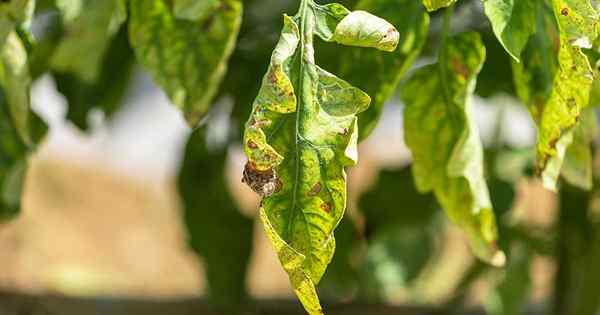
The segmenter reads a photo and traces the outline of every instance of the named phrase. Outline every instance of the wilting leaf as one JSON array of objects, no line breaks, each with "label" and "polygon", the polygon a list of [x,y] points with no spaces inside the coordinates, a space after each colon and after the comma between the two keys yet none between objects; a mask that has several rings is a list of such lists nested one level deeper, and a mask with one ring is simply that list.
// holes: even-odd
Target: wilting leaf
[{"label": "wilting leaf", "polygon": [[554,79],[553,87],[549,101],[545,104],[540,120],[537,149],[537,168],[542,177],[544,186],[551,190],[556,190],[556,182],[562,166],[565,153],[568,146],[572,143],[573,129],[579,120],[583,108],[588,105],[590,92],[593,80],[593,72],[586,55],[582,52],[581,48],[591,48],[593,42],[597,36],[598,14],[587,0],[553,0],[553,9],[557,20],[560,37],[560,46],[558,54],[559,69]]},{"label": "wilting leaf", "polygon": [[508,53],[516,60],[519,61],[520,55],[528,40],[529,36],[535,32],[535,7],[539,1],[505,0],[487,0],[483,2],[484,4],[485,12],[489,19],[495,34]]},{"label": "wilting leaf", "polygon": [[[249,160],[244,171],[244,181],[263,197],[260,213],[263,224],[296,293],[309,314],[323,314],[315,288],[332,258],[335,247],[334,230],[344,214],[346,202],[346,180],[345,167],[356,164],[357,115],[368,107],[370,100],[368,95],[339,78],[315,65],[313,38],[315,34],[320,34],[316,26],[327,12],[327,8],[318,5],[311,0],[301,2],[299,13],[292,18],[285,15],[281,37],[275,49],[244,133],[244,148]],[[344,43],[362,46],[373,46],[385,50],[395,45],[384,38],[386,34],[391,34],[396,30],[385,28],[375,29],[375,33],[363,34],[359,28],[366,21],[376,21],[373,17],[362,14],[358,16],[351,13],[342,18],[335,28],[344,27]],[[368,35],[368,41],[362,35]]]},{"label": "wilting leaf", "polygon": [[[126,27],[122,27],[118,34],[112,39],[107,48],[103,58],[97,79],[93,83],[84,81],[75,75],[68,73],[54,73],[58,90],[65,96],[69,104],[67,115],[67,119],[82,129],[87,131],[88,125],[88,113],[94,108],[102,110],[106,116],[110,118],[114,112],[118,109],[132,75],[132,71],[134,63],[134,55],[128,43],[127,31]],[[117,77],[114,73],[118,73]]]},{"label": "wilting leaf", "polygon": [[423,0],[423,4],[424,4],[428,11],[433,11],[437,10],[441,8],[450,6],[456,2],[458,0]]},{"label": "wilting leaf", "polygon": [[[164,88],[173,103],[180,108],[190,125],[195,126],[207,112],[224,74],[225,74],[227,61],[234,48],[241,20],[242,6],[240,2],[235,0],[220,0],[217,7],[201,15],[206,18],[193,20],[177,18],[171,9],[171,2],[164,0],[131,0],[130,5],[130,20],[129,27],[131,44],[141,64],[150,72],[157,83]],[[195,0],[200,3],[206,0]]]},{"label": "wilting leaf", "polygon": [[371,106],[364,112],[359,115],[359,141],[367,137],[373,130],[377,124],[385,102],[393,95],[400,80],[413,63],[420,52],[426,38],[429,24],[429,17],[420,3],[412,0],[362,0],[357,4],[357,9],[368,11],[384,18],[396,27],[401,35],[398,48],[393,54],[382,54],[376,51],[357,48],[346,49],[340,56],[340,75],[353,84],[359,87],[372,97]]},{"label": "wilting leaf", "polygon": [[112,39],[126,18],[126,0],[79,0],[77,1],[61,1],[56,5],[60,8],[64,26],[64,35],[51,60],[52,67],[59,72],[68,72],[91,84],[95,82],[100,74],[103,59]]},{"label": "wilting leaf", "polygon": [[424,67],[416,72],[403,87],[402,98],[406,106],[404,117],[405,139],[413,154],[413,171],[418,189],[423,192],[433,191],[442,206],[450,218],[467,232],[474,252],[482,259],[495,265],[502,265],[504,258],[503,253],[496,248],[497,233],[495,219],[483,171],[483,151],[476,124],[471,116],[471,108],[470,99],[475,86],[477,76],[485,59],[485,49],[476,33],[465,33],[449,39],[441,50],[438,63]]},{"label": "wilting leaf", "polygon": [[208,150],[206,143],[206,128],[201,128],[193,132],[187,144],[183,164],[179,174],[178,185],[179,191],[184,203],[184,217],[191,247],[204,259],[209,295],[212,303],[224,311],[224,314],[233,314],[246,296],[245,287],[245,280],[252,242],[253,220],[246,218],[240,214],[226,186],[224,175],[224,169],[226,157],[226,148]]}]

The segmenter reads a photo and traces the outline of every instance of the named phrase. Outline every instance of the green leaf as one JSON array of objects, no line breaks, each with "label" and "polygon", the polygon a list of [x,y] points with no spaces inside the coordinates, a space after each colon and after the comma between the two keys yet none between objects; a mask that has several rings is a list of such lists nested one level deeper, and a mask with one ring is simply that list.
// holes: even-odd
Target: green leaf
[{"label": "green leaf", "polygon": [[485,59],[485,49],[477,33],[465,33],[449,39],[441,49],[438,63],[424,67],[416,72],[403,87],[402,99],[406,105],[404,116],[405,140],[413,154],[413,171],[417,187],[422,192],[433,191],[441,205],[452,220],[466,231],[475,254],[484,260],[495,265],[503,265],[505,255],[496,247],[497,233],[495,219],[483,170],[483,151],[476,124],[471,116],[471,108],[470,99],[474,90],[477,76]]},{"label": "green leaf", "polygon": [[217,9],[221,2],[220,0],[173,0],[173,7],[174,13],[177,18],[186,19],[193,21],[204,20],[210,14]]},{"label": "green leaf", "polygon": [[[207,112],[226,70],[227,61],[233,50],[241,22],[242,6],[240,2],[235,0],[220,0],[219,6],[203,14],[206,18],[197,20],[179,19],[172,13],[170,1],[162,0],[131,0],[130,5],[130,18],[129,27],[131,44],[139,61],[152,75],[155,80],[166,92],[174,104],[181,109],[189,124],[195,126]],[[200,3],[206,0],[195,0]]]},{"label": "green leaf", "polygon": [[46,126],[30,109],[29,89],[30,81],[28,73],[27,58],[25,50],[16,33],[12,32],[8,36],[1,49],[0,80],[0,220],[13,216],[20,209],[20,201],[26,162],[27,154],[40,140],[46,132]]},{"label": "green leaf", "polygon": [[535,13],[536,1],[510,0],[484,0],[485,13],[488,17],[491,23],[494,33],[507,52],[517,61],[519,61],[520,55],[526,44],[529,38],[535,31],[535,24],[531,21],[535,21],[536,14]]},{"label": "green leaf", "polygon": [[[244,181],[263,198],[260,211],[261,220],[298,297],[309,314],[323,314],[315,287],[321,278],[332,258],[335,247],[334,230],[344,215],[346,200],[346,177],[345,168],[356,163],[357,123],[357,115],[368,107],[370,100],[368,95],[339,78],[316,66],[313,39],[318,32],[316,27],[322,8],[311,0],[302,0],[297,16],[292,17],[284,16],[284,27],[279,41],[272,55],[271,63],[263,80],[263,84],[253,105],[253,111],[246,125],[244,136],[244,150],[249,159],[244,171]],[[362,15],[354,17],[347,27],[354,30],[354,36],[347,33],[344,42],[355,45],[364,45],[359,26],[374,19]],[[391,46],[382,42],[384,48]],[[389,29],[379,29],[387,33]]]},{"label": "green leaf", "polygon": [[35,0],[13,0],[11,1],[3,1],[0,5],[0,42],[4,43],[4,41],[11,31],[20,28],[29,28],[35,9]]},{"label": "green leaf", "polygon": [[423,0],[423,3],[429,12],[437,10],[441,8],[448,7],[454,4],[457,0]]},{"label": "green leaf", "polygon": [[73,73],[82,80],[93,84],[100,74],[103,58],[111,40],[118,31],[121,25],[126,19],[126,5],[125,0],[106,0],[102,1],[90,0],[81,0],[77,1],[60,1],[57,5],[61,11],[64,27],[64,36],[52,56],[51,65],[56,71]]},{"label": "green leaf", "polygon": [[523,314],[528,301],[528,296],[532,286],[532,282],[530,276],[531,260],[531,256],[530,250],[524,244],[515,244],[511,250],[511,258],[508,263],[506,268],[502,273],[502,277],[487,299],[486,298],[485,308],[490,315],[516,315]]},{"label": "green leaf", "polygon": [[547,189],[556,190],[556,184],[563,162],[567,147],[572,143],[573,131],[579,120],[583,108],[588,105],[593,79],[593,72],[587,57],[582,51],[582,48],[591,48],[593,41],[597,38],[598,14],[587,0],[553,0],[553,9],[558,25],[560,37],[560,46],[558,54],[559,69],[554,79],[552,92],[548,101],[544,106],[539,124],[537,151],[537,168],[542,177],[543,183]]},{"label": "green leaf", "polygon": [[[103,58],[98,76],[95,82],[91,83],[82,80],[75,75],[68,73],[53,72],[55,78],[58,90],[65,96],[69,104],[67,114],[67,119],[83,130],[88,130],[88,114],[94,108],[102,110],[107,118],[110,118],[118,109],[132,76],[132,72],[135,59],[133,52],[128,44],[127,27],[122,27],[118,34],[112,39],[108,46]],[[118,73],[117,77],[114,73]]]},{"label": "green leaf", "polygon": [[179,174],[178,187],[184,206],[184,218],[189,237],[189,243],[196,253],[203,258],[208,286],[208,292],[211,302],[226,314],[236,314],[237,309],[246,297],[245,284],[246,275],[251,249],[253,237],[253,220],[247,218],[240,214],[226,185],[224,170],[228,147],[209,149],[206,142],[206,128],[200,128],[193,132],[187,143],[184,160]]},{"label": "green leaf", "polygon": [[[395,26],[401,34],[398,48],[393,54],[382,54],[376,51],[356,48],[346,49],[340,56],[340,75],[353,84],[359,87],[372,97],[372,104],[367,110],[359,115],[359,141],[366,138],[374,129],[377,124],[383,110],[384,103],[395,94],[397,85],[418,56],[427,36],[429,21],[429,17],[420,3],[412,0],[363,0],[357,4],[357,9],[368,11],[385,19]],[[398,10],[399,6],[403,10]]]},{"label": "green leaf", "polygon": [[568,147],[561,171],[563,178],[570,184],[585,190],[591,190],[593,181],[592,174],[592,164],[593,160],[592,145],[598,133],[597,119],[595,111],[591,108],[586,108],[582,113],[582,117],[581,121],[575,128],[573,134],[573,143]]}]

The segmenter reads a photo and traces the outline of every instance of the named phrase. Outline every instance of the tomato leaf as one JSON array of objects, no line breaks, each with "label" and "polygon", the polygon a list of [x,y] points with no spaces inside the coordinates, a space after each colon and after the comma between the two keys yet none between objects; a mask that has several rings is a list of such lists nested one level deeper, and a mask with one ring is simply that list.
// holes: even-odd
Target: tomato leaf
[{"label": "tomato leaf", "polygon": [[125,0],[108,0],[102,1],[90,0],[68,1],[57,1],[57,6],[60,10],[64,26],[64,36],[52,56],[51,65],[54,70],[61,72],[67,72],[75,74],[78,78],[91,84],[97,80],[100,74],[103,58],[112,39],[117,33],[121,25],[125,21],[127,13]]},{"label": "tomato leaf", "polygon": [[441,8],[448,7],[454,4],[457,0],[423,0],[423,3],[429,12],[437,10]]},{"label": "tomato leaf", "polygon": [[[174,104],[181,109],[190,126],[195,126],[206,114],[226,70],[227,61],[233,50],[241,22],[242,6],[240,2],[235,0],[221,0],[216,7],[209,6],[210,10],[196,15],[204,18],[190,20],[189,16],[181,20],[171,9],[170,1],[162,0],[130,0],[131,15],[129,25],[130,41],[139,61],[152,75],[154,79],[166,92]],[[195,0],[200,3],[206,0]],[[183,6],[183,1],[177,3]],[[204,4],[198,6],[204,8]]]},{"label": "tomato leaf", "polygon": [[483,2],[484,4],[485,12],[489,19],[496,36],[507,52],[517,61],[519,61],[520,55],[526,44],[529,38],[535,31],[535,11],[536,1],[508,0],[487,0]]},{"label": "tomato leaf", "polygon": [[[298,14],[293,17],[284,16],[284,26],[259,93],[253,105],[253,111],[245,127],[244,148],[249,160],[244,171],[244,181],[263,198],[260,210],[261,220],[298,297],[309,314],[323,314],[315,287],[319,282],[332,258],[335,247],[334,230],[344,215],[346,203],[346,177],[345,168],[357,162],[357,114],[365,110],[370,102],[369,95],[316,65],[313,39],[315,35],[344,44],[389,50],[397,45],[389,39],[399,39],[393,25],[363,11],[349,13],[338,5],[321,6],[310,0],[302,0]],[[330,20],[330,24],[324,25],[334,6],[343,17]],[[329,28],[331,37],[324,35],[323,28]]]},{"label": "tomato leaf", "polygon": [[413,155],[413,171],[417,187],[422,192],[433,191],[449,218],[465,230],[471,242],[471,246],[478,257],[495,265],[503,265],[505,255],[496,247],[497,233],[495,219],[483,170],[483,149],[480,141],[477,127],[471,113],[470,99],[474,90],[477,76],[485,60],[485,49],[478,34],[474,33],[464,33],[447,40],[441,50],[438,63],[420,68],[408,81],[402,89],[402,99],[406,105],[404,117],[405,140]]}]

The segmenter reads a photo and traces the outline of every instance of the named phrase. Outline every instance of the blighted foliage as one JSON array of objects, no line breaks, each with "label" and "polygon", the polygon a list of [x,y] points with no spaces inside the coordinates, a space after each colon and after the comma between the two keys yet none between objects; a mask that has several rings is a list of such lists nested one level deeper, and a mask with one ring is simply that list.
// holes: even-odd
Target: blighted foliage
[{"label": "blighted foliage", "polygon": [[350,11],[339,4],[320,5],[311,0],[303,0],[295,17],[284,16],[284,25],[280,39],[271,57],[271,61],[244,132],[244,147],[248,160],[244,173],[244,181],[262,197],[260,212],[261,220],[298,297],[309,314],[323,314],[315,287],[319,282],[332,258],[335,248],[334,230],[343,216],[346,204],[346,178],[345,167],[355,164],[357,159],[357,114],[366,110],[370,102],[370,96],[316,65],[313,40],[315,35],[326,41],[355,46],[376,48],[385,51],[394,51],[400,35],[391,24],[365,11]]}]

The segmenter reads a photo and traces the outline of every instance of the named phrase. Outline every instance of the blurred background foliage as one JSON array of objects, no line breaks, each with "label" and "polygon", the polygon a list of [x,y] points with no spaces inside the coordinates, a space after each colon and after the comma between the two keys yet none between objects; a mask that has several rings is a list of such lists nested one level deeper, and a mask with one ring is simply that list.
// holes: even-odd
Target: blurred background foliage
[{"label": "blurred background foliage", "polygon": [[[596,315],[600,309],[600,190],[586,192],[563,183],[559,196],[542,192],[533,176],[534,149],[508,140],[506,135],[520,131],[511,127],[511,116],[496,97],[500,95],[517,103],[510,58],[496,39],[483,13],[480,0],[459,1],[453,21],[454,31],[473,30],[480,32],[487,49],[487,59],[478,80],[476,92],[483,106],[495,106],[492,134],[486,142],[486,174],[500,229],[500,246],[509,256],[506,268],[496,269],[476,261],[466,249],[460,233],[450,226],[432,195],[420,195],[414,186],[408,160],[389,166],[368,166],[370,176],[354,176],[351,171],[350,178],[364,180],[358,189],[351,189],[348,214],[336,231],[337,251],[318,290],[328,305],[356,302],[429,305],[445,314],[461,314],[467,308],[479,306],[492,315],[517,315],[529,310],[541,314],[570,315]],[[228,173],[228,161],[240,158],[233,153],[239,146],[241,127],[249,113],[280,31],[283,12],[294,14],[298,2],[287,0],[245,0],[242,24],[238,40],[212,111],[205,124],[190,132],[175,183],[181,198],[182,220],[187,230],[189,245],[203,261],[209,303],[224,314],[235,314],[253,301],[248,282],[252,255],[257,255],[253,211],[243,210],[252,207],[231,182],[238,182],[242,172]],[[30,68],[34,79],[50,73],[58,90],[68,102],[67,119],[81,130],[92,132],[90,113],[101,110],[109,127],[126,100],[127,92],[136,79],[136,66],[124,23],[107,42],[94,79],[84,80],[52,62],[58,48],[69,39],[68,25],[57,12],[53,0],[38,2],[34,31],[37,42],[33,47]],[[417,66],[432,62],[438,47],[441,29],[441,16],[437,12],[430,15],[428,35],[415,25],[426,23],[419,0],[398,0],[394,8],[383,8],[377,13],[391,20],[399,28],[401,36],[412,34],[414,45],[400,52],[403,60],[414,59]],[[366,91],[388,79],[379,77],[371,64],[359,69],[347,66],[359,52],[347,47],[342,54],[325,43],[318,43],[319,64]],[[393,89],[380,99],[374,96],[375,106],[386,107],[383,115],[398,114],[399,101]],[[4,186],[18,187],[11,182],[23,180],[18,165],[9,167],[0,159],[0,176],[12,179]],[[367,111],[361,119],[363,138],[374,129],[378,113]],[[15,194],[0,186],[1,205],[13,212],[19,207],[7,197]],[[3,150],[10,150],[22,160],[21,144],[0,143]],[[396,78],[412,71],[407,65],[384,63],[383,67],[397,67]],[[382,142],[362,145],[363,152],[378,145],[385,146],[384,137],[373,137]],[[336,1],[353,8],[357,0]],[[4,133],[6,122],[0,116],[0,133]],[[423,50],[418,60],[412,50]],[[255,277],[270,278],[266,272]],[[224,120],[227,127],[218,127]],[[400,124],[390,128],[403,129]]]}]

